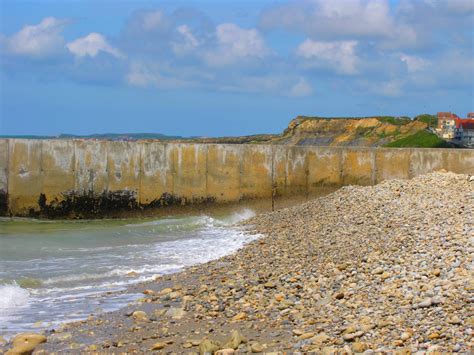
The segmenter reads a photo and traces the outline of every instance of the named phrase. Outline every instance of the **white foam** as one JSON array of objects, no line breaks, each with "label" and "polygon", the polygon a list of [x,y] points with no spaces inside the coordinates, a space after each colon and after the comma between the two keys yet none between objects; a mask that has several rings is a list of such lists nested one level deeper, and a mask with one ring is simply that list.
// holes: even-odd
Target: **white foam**
[{"label": "white foam", "polygon": [[233,213],[230,218],[230,223],[233,224],[244,221],[255,216],[256,214],[253,210],[246,208],[242,210],[234,213]]},{"label": "white foam", "polygon": [[[64,247],[55,255],[34,263],[23,262],[17,267],[24,271],[35,272],[39,262],[46,278],[42,280],[42,287],[28,291],[15,284],[0,285],[0,328],[5,324],[6,333],[12,333],[29,330],[32,324],[38,320],[49,321],[60,318],[64,320],[83,319],[96,310],[92,307],[99,306],[108,310],[114,310],[135,299],[141,295],[121,294],[109,294],[110,291],[124,290],[128,285],[153,279],[158,275],[176,272],[186,267],[210,261],[235,252],[247,243],[260,237],[259,235],[250,235],[234,224],[256,215],[251,209],[242,209],[229,216],[221,217],[212,217],[205,215],[177,218],[171,218],[126,225],[125,235],[133,235],[146,232],[151,241],[144,244],[135,244],[133,239],[126,245],[94,246],[82,245],[78,248]],[[40,310],[47,310],[48,317],[38,315]],[[74,256],[63,255],[65,249],[69,254],[74,251]],[[16,261],[9,269],[16,270]],[[89,249],[92,253],[78,253]],[[154,225],[163,225],[155,230]],[[73,317],[70,313],[76,313],[77,317]]]},{"label": "white foam", "polygon": [[14,312],[16,308],[22,307],[27,305],[29,301],[29,292],[25,289],[22,288],[15,283],[12,284],[0,285],[0,315]]}]

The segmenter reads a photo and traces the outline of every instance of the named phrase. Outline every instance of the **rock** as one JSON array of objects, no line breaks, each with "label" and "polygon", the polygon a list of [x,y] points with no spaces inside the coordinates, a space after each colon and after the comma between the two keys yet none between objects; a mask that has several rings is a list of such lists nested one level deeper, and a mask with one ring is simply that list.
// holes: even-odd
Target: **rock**
[{"label": "rock", "polygon": [[165,315],[174,319],[179,319],[183,318],[186,313],[186,312],[183,308],[177,307],[173,307],[169,308]]},{"label": "rock", "polygon": [[160,350],[166,347],[166,343],[164,342],[156,342],[156,343],[152,345],[151,350]]},{"label": "rock", "polygon": [[410,333],[406,332],[403,332],[400,337],[401,340],[404,341],[408,340],[411,336]]},{"label": "rock", "polygon": [[414,309],[421,308],[425,308],[430,307],[433,303],[431,298],[426,298],[419,303],[414,305],[413,307]]},{"label": "rock", "polygon": [[244,312],[239,312],[241,313],[236,314],[232,319],[236,321],[243,320],[247,318],[247,314]]},{"label": "rock", "polygon": [[269,289],[271,289],[276,288],[276,284],[272,282],[267,282],[264,284],[264,288]]},{"label": "rock", "polygon": [[225,342],[224,343],[223,348],[229,348],[236,349],[238,348],[240,344],[244,343],[248,342],[247,341],[243,335],[237,330],[233,330],[230,338]]},{"label": "rock", "polygon": [[187,342],[183,344],[183,348],[189,348],[193,347],[193,344],[191,342]]},{"label": "rock", "polygon": [[132,318],[137,322],[148,322],[149,320],[147,314],[143,311],[134,311],[132,314]]},{"label": "rock", "polygon": [[299,336],[299,339],[303,340],[308,339],[309,339],[315,336],[315,333],[313,332],[309,332],[305,333]]},{"label": "rock", "polygon": [[376,274],[375,275],[379,274],[383,274],[384,270],[382,269],[384,268],[379,267],[375,268],[372,272],[372,274]]},{"label": "rock", "polygon": [[164,288],[166,289],[162,289],[158,294],[161,296],[171,293],[174,290],[171,288]]},{"label": "rock", "polygon": [[439,277],[441,273],[441,270],[439,269],[434,269],[432,272],[433,275],[437,277]]},{"label": "rock", "polygon": [[455,315],[448,319],[448,323],[451,324],[456,325],[461,324],[461,319],[457,316]]},{"label": "rock", "polygon": [[300,336],[305,333],[302,331],[304,330],[298,329],[293,329],[292,331],[293,335]]},{"label": "rock", "polygon": [[235,350],[234,349],[226,348],[227,349],[222,349],[217,351],[216,353],[215,351],[215,355],[231,355],[235,354]]},{"label": "rock", "polygon": [[335,294],[335,298],[339,300],[344,298],[344,294],[343,292],[339,292]]},{"label": "rock", "polygon": [[357,331],[359,332],[345,334],[343,335],[343,339],[346,341],[352,341],[357,338],[362,336],[365,333],[362,331]]},{"label": "rock", "polygon": [[275,297],[276,301],[280,302],[284,300],[285,298],[282,294],[279,294],[275,295]]},{"label": "rock", "polygon": [[208,340],[210,339],[204,339],[199,346],[199,351],[201,355],[206,354],[213,354],[218,351],[221,347],[219,342]]},{"label": "rock", "polygon": [[47,341],[46,337],[40,334],[34,333],[20,333],[13,338],[12,341],[13,348],[6,352],[7,355],[14,354],[31,354],[38,345]]},{"label": "rock", "polygon": [[368,348],[367,344],[360,342],[354,342],[352,345],[352,351],[354,351],[356,353],[363,353]]},{"label": "rock", "polygon": [[263,348],[261,344],[257,343],[253,343],[251,346],[251,349],[252,353],[261,353],[263,352]]},{"label": "rock", "polygon": [[312,344],[316,345],[320,345],[327,341],[329,338],[329,336],[328,335],[324,333],[320,333],[312,338],[311,339]]}]

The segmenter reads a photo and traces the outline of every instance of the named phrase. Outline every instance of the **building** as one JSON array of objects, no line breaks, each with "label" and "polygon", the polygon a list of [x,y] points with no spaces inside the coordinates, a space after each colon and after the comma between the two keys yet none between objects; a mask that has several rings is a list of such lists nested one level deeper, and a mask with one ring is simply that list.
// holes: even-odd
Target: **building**
[{"label": "building", "polygon": [[469,147],[474,147],[474,112],[467,113],[467,118],[459,118],[456,114],[449,112],[438,112],[437,116],[438,118],[438,124],[436,130],[437,134],[442,138],[453,142],[459,144]]}]

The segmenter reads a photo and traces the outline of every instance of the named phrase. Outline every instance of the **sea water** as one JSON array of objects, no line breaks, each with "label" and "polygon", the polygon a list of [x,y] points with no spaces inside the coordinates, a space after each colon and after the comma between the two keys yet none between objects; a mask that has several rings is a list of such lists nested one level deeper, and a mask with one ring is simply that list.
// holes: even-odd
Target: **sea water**
[{"label": "sea water", "polygon": [[185,267],[219,258],[235,251],[258,236],[246,234],[241,228],[232,225],[255,214],[248,208],[223,216],[193,215],[153,219],[115,220],[52,221],[28,219],[0,219],[0,334],[7,337],[18,332],[52,328],[63,322],[85,319],[91,314],[118,309],[140,297],[140,295],[122,291],[130,284],[154,279],[157,275],[175,272]]}]

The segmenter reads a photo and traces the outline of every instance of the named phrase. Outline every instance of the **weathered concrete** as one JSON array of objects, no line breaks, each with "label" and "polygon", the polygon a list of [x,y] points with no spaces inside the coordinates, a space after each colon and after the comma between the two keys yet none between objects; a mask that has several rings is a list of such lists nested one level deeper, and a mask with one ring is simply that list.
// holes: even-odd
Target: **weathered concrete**
[{"label": "weathered concrete", "polygon": [[310,194],[322,187],[352,184],[371,185],[390,178],[408,178],[435,170],[444,169],[459,173],[474,173],[474,150],[362,148],[264,145],[183,144],[151,142],[126,142],[71,140],[40,140],[0,139],[0,213],[21,216],[42,215],[50,217],[62,216],[89,217],[106,215],[108,212],[203,202],[231,202],[243,199]]}]

